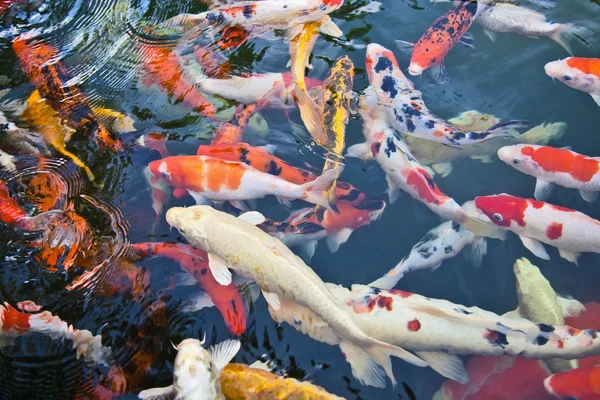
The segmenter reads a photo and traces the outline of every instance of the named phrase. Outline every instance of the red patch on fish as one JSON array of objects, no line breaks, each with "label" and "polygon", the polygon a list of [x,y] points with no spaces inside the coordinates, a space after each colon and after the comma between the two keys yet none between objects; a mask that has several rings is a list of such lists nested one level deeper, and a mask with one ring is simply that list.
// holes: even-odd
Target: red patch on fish
[{"label": "red patch on fish", "polygon": [[552,375],[550,379],[546,382],[547,387],[551,388],[554,395],[561,398],[573,398],[589,400],[596,400],[600,398],[600,367],[595,367],[579,368],[569,371],[559,373]]},{"label": "red patch on fish", "polygon": [[573,213],[578,211],[571,209],[564,207],[556,205],[553,205],[549,204],[550,207],[556,210],[564,212]]},{"label": "red patch on fish", "polygon": [[368,306],[369,310],[372,311],[376,305],[380,308],[385,308],[389,311],[391,311],[393,307],[392,305],[393,303],[393,298],[386,296],[380,295],[378,295],[374,297],[369,301]]},{"label": "red patch on fish", "polygon": [[344,0],[322,0],[323,4],[324,4],[329,7],[340,7],[343,3]]},{"label": "red patch on fish", "polygon": [[0,321],[2,325],[2,332],[6,333],[12,330],[16,332],[21,333],[28,332],[31,327],[29,321],[30,315],[19,311],[8,304],[5,304],[5,310],[0,315]]},{"label": "red patch on fish", "polygon": [[562,173],[567,173],[574,179],[581,182],[588,182],[597,174],[600,169],[600,162],[591,158],[575,153],[569,150],[544,146],[537,148],[527,146],[522,149],[521,153],[529,157],[547,172]]},{"label": "red patch on fish", "polygon": [[421,325],[418,319],[415,318],[415,319],[408,322],[407,327],[410,332],[416,332],[420,330],[421,326]]},{"label": "red patch on fish", "polygon": [[567,65],[573,68],[575,68],[586,74],[591,74],[596,76],[600,78],[600,59],[596,58],[584,58],[572,57],[566,60]]},{"label": "red patch on fish", "polygon": [[248,39],[248,36],[245,30],[235,26],[233,27],[228,27],[224,28],[221,32],[221,38],[217,41],[217,45],[222,49],[234,49],[239,47],[245,43]]},{"label": "red patch on fish", "polygon": [[9,192],[8,187],[5,182],[0,181],[0,220],[5,223],[10,224],[18,224],[24,221],[28,216],[28,215],[23,208],[19,206],[17,202],[11,197]]},{"label": "red patch on fish", "polygon": [[[491,221],[497,225],[505,227],[510,227],[512,221],[522,227],[526,227],[525,216],[525,211],[529,206],[528,199],[521,198],[502,194],[503,195],[489,196],[482,196],[475,198],[475,202],[476,208],[482,211]],[[502,222],[494,218],[494,214],[499,214],[502,218]],[[543,206],[544,202],[537,202],[532,204],[535,207],[540,204]]]},{"label": "red patch on fish", "polygon": [[250,19],[254,15],[256,15],[256,9],[255,11],[256,5],[254,4],[250,4],[243,6],[234,6],[222,9],[221,11],[226,14],[228,14],[233,18],[237,18],[237,14],[242,14],[245,18]]},{"label": "red patch on fish", "polygon": [[400,290],[390,290],[389,292],[395,295],[399,296],[403,298],[407,298],[415,294],[413,293],[407,292]]},{"label": "red patch on fish", "polygon": [[434,203],[439,204],[444,202],[449,198],[441,192],[434,182],[430,174],[420,168],[416,168],[415,170],[411,170],[406,176],[407,184],[413,187],[417,192],[419,198],[429,203]]},{"label": "red patch on fish", "polygon": [[563,224],[554,222],[552,222],[548,227],[546,231],[546,234],[548,238],[552,240],[556,240],[560,238],[562,235],[563,228]]}]

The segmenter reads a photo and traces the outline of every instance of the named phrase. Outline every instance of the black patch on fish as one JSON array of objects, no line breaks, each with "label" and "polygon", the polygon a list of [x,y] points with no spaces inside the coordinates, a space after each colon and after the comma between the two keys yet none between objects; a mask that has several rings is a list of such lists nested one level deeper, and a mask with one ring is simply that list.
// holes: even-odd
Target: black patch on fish
[{"label": "black patch on fish", "polygon": [[436,190],[436,185],[432,178],[429,174],[422,174],[426,180],[428,185],[432,190]]},{"label": "black patch on fish", "polygon": [[303,235],[304,234],[312,234],[320,232],[324,230],[325,228],[320,225],[314,223],[308,222],[304,222],[306,223],[301,223],[297,225],[297,227]]},{"label": "black patch on fish", "polygon": [[388,158],[391,157],[391,153],[393,153],[397,151],[396,146],[393,138],[392,137],[388,137],[386,145],[385,153]]},{"label": "black patch on fish", "polygon": [[278,166],[278,164],[273,160],[271,160],[267,173],[277,176],[281,174],[282,170],[282,168]]},{"label": "black patch on fish", "polygon": [[553,326],[545,324],[538,324],[540,331],[547,333],[551,333],[555,331],[555,329]]},{"label": "black patch on fish", "polygon": [[494,346],[500,347],[503,348],[507,345],[509,344],[507,340],[507,336],[503,333],[496,331],[488,331],[490,336],[496,336],[496,338],[492,340],[489,336],[487,340]]},{"label": "black patch on fish", "polygon": [[370,198],[365,198],[358,204],[353,204],[353,207],[359,210],[366,210],[371,211],[380,210],[385,206],[385,202],[381,200]]},{"label": "black patch on fish", "polygon": [[380,72],[388,69],[392,72],[393,66],[393,62],[392,64],[391,60],[386,57],[380,57],[380,58],[377,64],[375,65],[374,70],[376,72]]},{"label": "black patch on fish", "polygon": [[252,164],[251,163],[251,162],[247,157],[249,150],[245,148],[243,148],[240,150],[240,154],[239,158],[240,162],[246,163],[248,165]]},{"label": "black patch on fish", "polygon": [[419,242],[417,245],[418,246],[425,243],[429,242],[438,238],[440,236],[437,234],[432,232],[428,232]]},{"label": "black patch on fish", "polygon": [[541,346],[545,345],[548,341],[548,339],[546,337],[542,336],[537,336],[535,340],[535,344]]},{"label": "black patch on fish", "polygon": [[475,15],[477,11],[477,2],[475,1],[470,1],[465,7],[466,10],[473,15]]},{"label": "black patch on fish", "polygon": [[413,106],[408,104],[403,104],[402,107],[402,111],[406,116],[411,117],[421,117],[422,114],[420,110],[419,110]]},{"label": "black patch on fish", "polygon": [[398,94],[398,92],[395,86],[395,81],[392,77],[388,76],[385,76],[382,81],[381,88],[384,91],[388,93],[391,98],[395,98]]},{"label": "black patch on fish", "polygon": [[395,109],[394,110],[395,118],[401,123],[405,122],[404,121],[404,119],[402,115]]},{"label": "black patch on fish", "polygon": [[426,260],[430,258],[433,254],[435,251],[435,246],[432,253],[431,251],[430,253],[429,248],[425,249],[420,249],[418,252],[418,253],[422,258]]},{"label": "black patch on fish", "polygon": [[254,8],[252,5],[245,5],[243,9],[243,14],[246,19],[251,19],[253,14]]},{"label": "black patch on fish", "polygon": [[412,133],[413,132],[416,130],[416,127],[412,121],[413,120],[407,119],[406,124],[407,130]]},{"label": "black patch on fish", "polygon": [[300,319],[294,318],[294,324],[297,325],[302,325],[302,320]]},{"label": "black patch on fish", "polygon": [[452,229],[457,232],[461,229],[461,225],[453,221],[451,227],[452,225]]},{"label": "black patch on fish", "polygon": [[433,129],[435,126],[435,122],[432,120],[428,120],[425,122],[425,126],[430,129]]},{"label": "black patch on fish", "polygon": [[375,152],[373,153],[378,154],[380,150],[381,144],[382,143],[378,142],[374,144],[374,148]]},{"label": "black patch on fish", "polygon": [[450,246],[445,247],[444,250],[445,254],[449,254],[453,252],[453,247],[449,245]]},{"label": "black patch on fish", "polygon": [[225,19],[222,13],[218,12],[216,13],[208,13],[207,16],[207,20],[210,22],[214,23],[223,24],[225,21]]},{"label": "black patch on fish", "polygon": [[337,199],[340,200],[345,200],[350,202],[354,201],[359,197],[361,193],[360,191],[356,189],[353,189],[346,195],[341,196]]},{"label": "black patch on fish", "polygon": [[420,97],[416,96],[414,96],[410,98],[410,100],[415,101],[420,100]]},{"label": "black patch on fish", "polygon": [[454,27],[449,27],[447,30],[447,32],[451,35],[449,36],[453,36],[455,32],[455,31]]},{"label": "black patch on fish", "polygon": [[374,295],[377,295],[381,293],[381,289],[374,287],[370,287],[371,291]]},{"label": "black patch on fish", "polygon": [[596,339],[597,337],[597,332],[595,330],[589,329],[584,330],[585,334],[589,335],[592,339]]},{"label": "black patch on fish", "polygon": [[237,313],[236,303],[235,300],[231,300],[231,304],[233,309],[233,311],[236,315]]},{"label": "black patch on fish", "polygon": [[201,271],[201,275],[203,276],[206,275],[207,271],[207,268],[203,268]]},{"label": "black patch on fish", "polygon": [[349,183],[345,182],[336,181],[337,187],[338,187],[342,189],[347,190],[351,188],[351,185]]},{"label": "black patch on fish", "polygon": [[464,315],[469,315],[473,314],[473,313],[463,309],[459,308],[454,308],[454,312],[455,311]]}]

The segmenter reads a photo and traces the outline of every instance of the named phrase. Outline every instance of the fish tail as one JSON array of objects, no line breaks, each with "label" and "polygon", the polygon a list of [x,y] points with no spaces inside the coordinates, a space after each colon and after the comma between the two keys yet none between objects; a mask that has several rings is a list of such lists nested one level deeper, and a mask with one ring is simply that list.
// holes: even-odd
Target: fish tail
[{"label": "fish tail", "polygon": [[485,138],[497,137],[502,136],[513,136],[510,134],[510,130],[517,129],[515,130],[526,129],[529,127],[529,122],[524,120],[509,120],[511,121],[502,122],[495,125],[490,128],[484,132],[481,132],[480,135]]},{"label": "fish tail", "polygon": [[313,181],[300,186],[303,193],[301,197],[304,200],[323,207],[332,212],[334,212],[327,199],[325,190],[334,182],[338,179],[344,168],[342,164],[340,166],[325,172],[320,177]]},{"label": "fish tail", "polygon": [[371,345],[363,349],[369,356],[373,360],[382,367],[386,374],[390,379],[395,388],[397,383],[393,374],[390,357],[393,356],[400,358],[407,362],[420,367],[425,367],[429,365],[425,361],[413,354],[399,347],[383,342],[371,339]]},{"label": "fish tail", "polygon": [[570,41],[572,37],[576,35],[580,36],[584,35],[589,32],[586,28],[579,27],[571,24],[556,24],[556,27],[550,36],[550,38],[559,44],[572,56],[574,55],[571,45]]},{"label": "fish tail", "polygon": [[295,86],[294,93],[302,119],[308,131],[317,144],[322,145],[326,144],[325,136],[320,119],[320,111],[318,106],[305,89],[303,89],[297,85]]},{"label": "fish tail", "polygon": [[539,125],[531,129],[522,135],[519,138],[522,143],[529,144],[546,145],[553,141],[561,138],[564,134],[568,125],[564,122],[557,122],[559,123],[543,124]]},{"label": "fish tail", "polygon": [[400,279],[402,279],[405,274],[406,269],[404,267],[406,259],[402,259],[394,268],[389,271],[382,277],[370,283],[368,286],[375,287],[381,289],[391,290],[396,286]]}]

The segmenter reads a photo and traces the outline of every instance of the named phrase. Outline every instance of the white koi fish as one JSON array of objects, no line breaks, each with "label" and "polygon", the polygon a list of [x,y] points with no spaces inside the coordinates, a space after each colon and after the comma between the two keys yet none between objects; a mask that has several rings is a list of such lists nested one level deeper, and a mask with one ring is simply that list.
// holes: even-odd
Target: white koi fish
[{"label": "white koi fish", "polygon": [[584,214],[574,210],[531,199],[526,199],[505,194],[477,197],[475,201],[476,208],[486,215],[493,223],[502,229],[509,230],[517,234],[526,248],[538,257],[546,260],[550,258],[542,243],[548,244],[557,248],[561,257],[576,264],[581,252],[589,252],[600,253],[600,222]]},{"label": "white koi fish", "polygon": [[554,184],[569,188],[578,189],[583,199],[589,202],[596,202],[600,189],[600,157],[589,157],[574,152],[566,148],[561,149],[548,146],[528,145],[505,146],[497,151],[499,158],[507,164],[519,171],[537,178],[534,197],[538,200],[546,201],[552,193]]},{"label": "white koi fish", "polygon": [[222,261],[222,269],[232,268],[238,275],[257,282],[268,304],[274,309],[280,309],[282,300],[286,300],[307,308],[328,324],[341,339],[341,348],[352,368],[353,373],[361,383],[381,387],[385,384],[378,365],[382,367],[389,378],[395,384],[389,356],[393,355],[419,366],[426,366],[427,362],[400,348],[374,339],[362,331],[344,307],[314,271],[277,239],[264,232],[254,225],[262,223],[265,219],[260,213],[254,212],[247,213],[237,218],[206,206],[196,206],[187,208],[171,208],[166,215],[167,222],[174,227],[195,247],[206,251]]},{"label": "white koi fish", "polygon": [[155,388],[142,391],[138,394],[139,399],[154,400],[175,398],[182,400],[226,400],[221,390],[220,371],[230,362],[240,349],[240,342],[236,340],[227,340],[207,350],[203,347],[204,342],[196,339],[185,339],[175,348],[179,351],[175,360],[173,385],[163,388]]},{"label": "white koi fish", "polygon": [[[556,3],[552,0],[527,0],[531,3],[541,8],[550,9],[555,7]],[[508,3],[512,0],[479,0],[478,3],[489,5],[493,5],[503,3]],[[431,3],[449,2],[453,0],[430,0]],[[455,4],[460,1],[454,1]]]},{"label": "white koi fish", "polygon": [[367,48],[366,67],[370,83],[373,87],[379,101],[384,107],[388,115],[391,125],[400,133],[442,143],[449,146],[454,147],[481,142],[496,137],[511,136],[508,130],[526,128],[529,124],[525,121],[509,121],[498,124],[483,132],[466,132],[457,127],[453,126],[436,116],[425,106],[421,92],[415,90],[412,82],[403,74],[395,57],[391,51],[377,44],[370,44]]},{"label": "white koi fish", "polygon": [[551,62],[545,65],[545,71],[547,75],[554,79],[556,79],[568,86],[577,90],[590,94],[596,103],[600,106],[600,58],[586,58],[570,57],[565,59]]}]

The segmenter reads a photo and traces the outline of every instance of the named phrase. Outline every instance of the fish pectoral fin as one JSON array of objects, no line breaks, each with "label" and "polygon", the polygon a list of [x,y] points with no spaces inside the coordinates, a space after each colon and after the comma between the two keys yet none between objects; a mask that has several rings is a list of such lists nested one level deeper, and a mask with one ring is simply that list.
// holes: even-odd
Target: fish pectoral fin
[{"label": "fish pectoral fin", "polygon": [[339,346],[347,361],[350,365],[353,376],[362,384],[379,388],[386,388],[385,373],[378,365],[365,351],[351,343],[350,342],[342,341]]},{"label": "fish pectoral fin", "polygon": [[547,252],[543,244],[540,242],[534,239],[522,236],[519,236],[523,245],[537,257],[544,260],[550,260],[550,257]]},{"label": "fish pectoral fin", "polygon": [[[443,178],[449,176],[453,169],[452,163],[450,162],[445,162],[443,163],[439,163],[432,165],[432,169]],[[435,174],[429,174],[433,176]]]},{"label": "fish pectoral fin", "polygon": [[316,251],[317,246],[318,242],[317,240],[312,240],[300,246],[300,250],[299,252],[302,259],[309,265]]},{"label": "fish pectoral fin", "polygon": [[484,29],[484,32],[489,38],[493,43],[496,43],[498,35],[497,32],[486,29]]},{"label": "fish pectoral fin", "polygon": [[557,296],[557,303],[561,306],[564,318],[571,317],[577,317],[582,312],[586,310],[586,307],[580,302],[574,299],[570,299],[559,296]]},{"label": "fish pectoral fin", "polygon": [[463,45],[471,49],[475,49],[476,48],[474,35],[469,32],[467,32],[460,38],[459,42]]},{"label": "fish pectoral fin", "polygon": [[279,203],[285,210],[289,212],[291,210],[292,206],[292,202],[288,199],[287,199],[280,197],[276,197],[276,199]]},{"label": "fish pectoral fin", "polygon": [[182,311],[187,313],[191,313],[199,311],[206,308],[210,308],[215,306],[215,305],[210,296],[205,292],[195,295],[187,300],[182,307]]},{"label": "fish pectoral fin", "polygon": [[239,218],[239,219],[249,223],[256,226],[261,224],[265,222],[267,220],[266,219],[263,214],[257,211],[250,211],[244,213],[237,217]]},{"label": "fish pectoral fin", "polygon": [[269,362],[265,362],[260,360],[258,360],[248,366],[251,367],[249,368],[262,370],[268,372],[269,372],[273,371],[274,367],[275,366],[271,367],[269,364]]},{"label": "fish pectoral fin", "polygon": [[251,210],[251,208],[247,205],[245,201],[241,201],[237,200],[239,201],[229,201],[230,204],[237,209],[241,211],[247,212]]},{"label": "fish pectoral fin", "polygon": [[559,254],[562,258],[575,264],[576,265],[578,265],[578,258],[580,257],[581,253],[566,251],[568,250],[559,249]]},{"label": "fish pectoral fin", "polygon": [[462,361],[458,356],[439,352],[416,352],[416,354],[429,364],[431,368],[443,376],[453,380],[462,384],[465,384],[469,382],[469,377]]},{"label": "fish pectoral fin", "polygon": [[537,179],[536,184],[534,196],[536,200],[545,201],[550,197],[552,193],[554,188],[554,184],[550,182],[541,179]]},{"label": "fish pectoral fin", "polygon": [[272,155],[274,155],[277,149],[277,146],[272,144],[268,144],[260,147],[265,150],[267,152]]},{"label": "fish pectoral fin", "polygon": [[343,31],[333,22],[329,16],[325,16],[322,21],[320,28],[320,32],[326,35],[338,38],[343,36]]},{"label": "fish pectoral fin", "polygon": [[270,293],[263,290],[262,291],[263,295],[267,303],[273,310],[277,311],[281,309],[281,305],[280,300],[278,295],[274,293]]},{"label": "fish pectoral fin", "polygon": [[328,235],[326,241],[330,252],[334,253],[338,251],[341,244],[345,244],[353,232],[353,230],[349,228],[344,228],[337,232]]},{"label": "fish pectoral fin", "polygon": [[487,254],[487,239],[482,237],[474,243],[465,247],[463,254],[466,260],[470,261],[474,268],[479,268],[482,264],[483,257]]},{"label": "fish pectoral fin", "polygon": [[597,104],[598,105],[600,106],[600,94],[591,94],[591,96]]},{"label": "fish pectoral fin", "polygon": [[175,393],[172,385],[167,387],[161,388],[154,388],[142,391],[138,395],[138,399],[149,400],[171,400],[175,398]]},{"label": "fish pectoral fin", "polygon": [[195,277],[191,274],[187,272],[182,272],[184,273],[178,273],[174,275],[174,285],[178,287],[185,286],[193,286],[197,284],[198,284],[198,282]]},{"label": "fish pectoral fin", "polygon": [[588,202],[593,203],[597,201],[599,196],[600,192],[588,191],[579,190],[580,194],[583,199]]},{"label": "fish pectoral fin", "polygon": [[194,198],[194,199],[197,205],[210,205],[210,200],[205,197],[201,193],[190,191],[187,192]]},{"label": "fish pectoral fin", "polygon": [[221,285],[226,286],[232,283],[232,275],[225,261],[221,257],[208,253],[209,268],[213,276],[217,282]]},{"label": "fish pectoral fin", "polygon": [[431,73],[434,80],[437,84],[441,85],[447,82],[449,78],[443,62],[431,68]]},{"label": "fish pectoral fin", "polygon": [[241,346],[241,344],[239,340],[228,339],[216,345],[212,346],[209,350],[211,357],[217,368],[220,371],[233,359],[238,352]]},{"label": "fish pectoral fin", "polygon": [[396,40],[396,44],[398,49],[405,53],[411,55],[416,43],[414,43],[401,40]]},{"label": "fish pectoral fin", "polygon": [[348,147],[346,153],[346,157],[350,157],[357,158],[363,160],[373,160],[372,152],[370,146],[366,143],[359,143]]},{"label": "fish pectoral fin", "polygon": [[401,190],[399,186],[395,183],[389,175],[386,175],[386,180],[388,184],[388,190],[387,190],[389,198],[390,204],[392,204],[396,202],[400,196],[401,192]]}]

